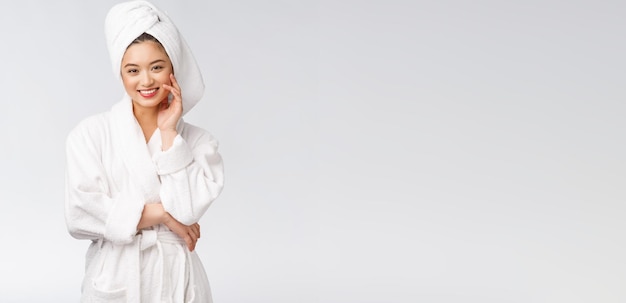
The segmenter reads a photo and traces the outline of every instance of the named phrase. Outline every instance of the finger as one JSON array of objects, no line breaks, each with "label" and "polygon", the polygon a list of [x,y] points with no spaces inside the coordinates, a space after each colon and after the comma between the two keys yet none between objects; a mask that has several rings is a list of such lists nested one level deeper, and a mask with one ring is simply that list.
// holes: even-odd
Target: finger
[{"label": "finger", "polygon": [[184,239],[186,243],[189,250],[192,251],[193,251],[193,250],[195,246],[195,241],[192,240],[191,237],[187,236],[188,237],[184,237],[186,238]]},{"label": "finger", "polygon": [[172,83],[172,86],[179,90],[180,90],[180,87],[173,73],[170,74],[170,79]]},{"label": "finger", "polygon": [[167,109],[169,105],[167,99],[163,100],[160,104],[160,110],[165,110]]},{"label": "finger", "polygon": [[180,86],[177,81],[173,73],[171,75],[170,73],[171,84],[173,85],[171,85],[173,89],[170,91],[174,92],[174,97],[175,97],[172,103],[175,103],[181,106],[182,109],[182,94]]},{"label": "finger", "polygon": [[193,233],[194,232],[190,232],[189,234],[189,238],[191,239],[190,243],[188,245],[189,250],[192,251],[194,250],[197,242],[197,239]]},{"label": "finger", "polygon": [[190,228],[189,233],[189,234],[194,241],[197,241],[198,237],[198,236],[195,229],[194,228]]},{"label": "finger", "polygon": [[193,231],[197,238],[201,238],[200,237],[199,225],[196,223],[197,224],[193,224],[191,227]]},{"label": "finger", "polygon": [[168,90],[176,97],[182,98],[180,97],[182,96],[180,90],[175,87],[166,84],[162,84],[162,85],[164,88],[164,89]]},{"label": "finger", "polygon": [[172,220],[169,224],[166,224],[171,231],[172,231],[180,237],[185,243],[187,247],[192,251],[195,247],[195,243],[197,239],[195,241],[189,234],[189,230],[187,226],[183,225],[177,221],[176,220]]},{"label": "finger", "polygon": [[165,84],[163,84],[163,87],[168,90],[169,90],[172,95],[173,95],[172,101],[169,105],[173,104],[178,107],[178,106],[182,106],[182,96],[180,92],[180,91],[173,87]]}]

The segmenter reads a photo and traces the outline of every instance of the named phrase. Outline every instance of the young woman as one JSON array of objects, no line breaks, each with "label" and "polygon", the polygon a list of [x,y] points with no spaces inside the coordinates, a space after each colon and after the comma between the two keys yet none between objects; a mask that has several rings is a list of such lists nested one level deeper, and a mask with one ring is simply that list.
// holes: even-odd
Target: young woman
[{"label": "young woman", "polygon": [[146,1],[133,1],[115,5],[107,15],[105,26],[108,46],[115,74],[121,78],[126,93],[123,98],[108,111],[85,119],[72,130],[67,139],[66,198],[66,219],[69,232],[74,238],[92,240],[86,256],[86,270],[82,288],[82,302],[211,302],[210,288],[201,262],[194,250],[197,240],[201,237],[198,221],[221,191],[223,184],[223,168],[216,141],[208,132],[184,122],[181,117],[199,101],[204,90],[201,74],[193,56],[186,43],[168,16]]}]

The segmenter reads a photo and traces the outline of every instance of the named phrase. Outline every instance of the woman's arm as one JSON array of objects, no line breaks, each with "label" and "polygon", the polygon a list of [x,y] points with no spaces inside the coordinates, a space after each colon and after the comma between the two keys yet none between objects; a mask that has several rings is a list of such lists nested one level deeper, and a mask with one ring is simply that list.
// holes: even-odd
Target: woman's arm
[{"label": "woman's arm", "polygon": [[166,99],[161,103],[157,121],[162,140],[161,151],[156,153],[153,158],[162,184],[160,194],[164,209],[177,220],[186,225],[190,225],[198,221],[212,202],[221,192],[223,185],[223,169],[221,156],[217,152],[217,142],[205,131],[179,122],[182,115],[182,97],[179,84],[173,74],[170,74],[171,85],[163,84],[163,88],[169,90],[173,97],[169,104]]},{"label": "woman's arm", "polygon": [[69,233],[75,238],[96,240],[103,238],[118,243],[130,243],[137,231],[136,227],[142,213],[144,205],[143,195],[126,192],[112,194],[109,187],[108,178],[102,163],[102,149],[105,143],[105,139],[102,117],[96,116],[82,122],[69,134],[66,143],[66,190],[65,213],[66,222]]},{"label": "woman's arm", "polygon": [[219,195],[223,187],[224,178],[222,158],[217,151],[217,141],[207,132],[199,128],[184,123],[181,134],[177,135],[172,145],[167,151],[159,152],[154,155],[154,161],[161,179],[160,197],[164,208],[169,214],[182,223],[188,225],[199,221],[210,205]]},{"label": "woman's arm", "polygon": [[164,224],[172,231],[182,238],[186,243],[190,251],[193,251],[200,235],[200,226],[196,223],[189,226],[183,224],[174,219],[171,215],[164,210],[161,203],[151,203],[144,206],[141,217],[137,226],[137,230],[139,230],[152,226],[160,224]]},{"label": "woman's arm", "polygon": [[163,208],[162,204],[158,203],[145,204],[142,212],[141,217],[137,226],[137,230],[139,230],[156,225],[160,224],[165,223],[168,215]]}]

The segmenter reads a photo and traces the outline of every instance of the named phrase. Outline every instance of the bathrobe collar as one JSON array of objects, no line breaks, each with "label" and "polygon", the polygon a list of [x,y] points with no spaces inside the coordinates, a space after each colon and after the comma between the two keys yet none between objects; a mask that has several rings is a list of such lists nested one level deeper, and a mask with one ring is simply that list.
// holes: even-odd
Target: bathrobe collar
[{"label": "bathrobe collar", "polygon": [[141,128],[133,113],[133,108],[132,101],[126,93],[122,100],[113,106],[111,111],[112,127],[112,135],[121,150],[120,156],[128,170],[130,181],[143,195],[147,203],[160,202],[159,194],[160,184],[156,168],[153,162]]}]

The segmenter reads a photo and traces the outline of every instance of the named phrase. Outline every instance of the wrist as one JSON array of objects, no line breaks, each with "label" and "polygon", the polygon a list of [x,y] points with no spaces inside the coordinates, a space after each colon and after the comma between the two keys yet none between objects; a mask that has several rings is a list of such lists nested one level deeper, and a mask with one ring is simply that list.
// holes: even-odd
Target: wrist
[{"label": "wrist", "polygon": [[168,218],[169,214],[163,208],[161,203],[151,203],[149,204],[145,204],[141,216],[140,220],[138,223],[137,230],[138,230],[163,223],[167,220],[171,220]]},{"label": "wrist", "polygon": [[167,127],[163,128],[159,128],[160,132],[163,134],[172,134],[172,133],[176,134],[177,132],[176,128],[174,127]]},{"label": "wrist", "polygon": [[175,130],[167,129],[169,130],[165,130],[161,131],[161,138],[162,142],[161,146],[163,152],[169,149],[173,144],[175,138],[178,134],[176,130],[174,129]]},{"label": "wrist", "polygon": [[163,216],[161,218],[161,223],[166,224],[164,225],[168,225],[173,222],[172,221],[173,218],[172,217],[169,213],[164,210],[163,212]]}]

